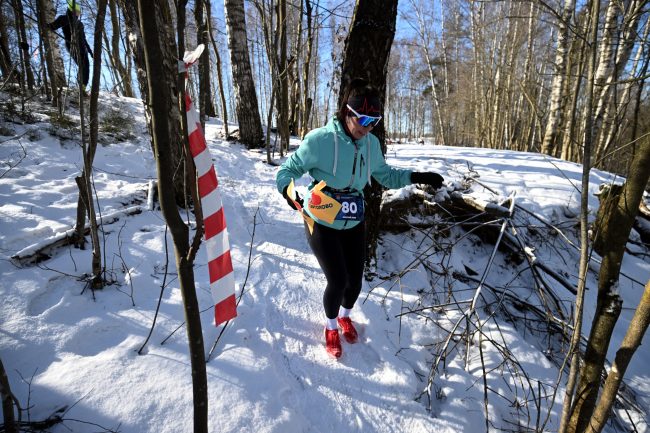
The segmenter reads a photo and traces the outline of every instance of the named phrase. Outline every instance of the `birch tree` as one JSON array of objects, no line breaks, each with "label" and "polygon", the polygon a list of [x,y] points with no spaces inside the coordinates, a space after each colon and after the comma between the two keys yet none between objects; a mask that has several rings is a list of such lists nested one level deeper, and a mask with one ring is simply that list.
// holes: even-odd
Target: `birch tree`
[{"label": "birch tree", "polygon": [[303,68],[302,81],[302,97],[301,112],[302,126],[300,134],[301,138],[303,138],[309,130],[309,123],[313,104],[313,100],[310,96],[309,88],[310,78],[310,68],[312,61],[312,52],[314,41],[314,27],[312,14],[313,10],[312,2],[309,0],[304,0],[305,8],[305,14],[307,23],[306,52]]},{"label": "birch tree", "polygon": [[420,46],[423,52],[429,76],[432,100],[434,105],[432,124],[436,124],[438,143],[442,145],[446,145],[446,129],[443,123],[443,118],[441,110],[441,103],[438,94],[438,86],[436,82],[436,74],[434,71],[433,59],[430,50],[433,38],[431,32],[433,26],[432,19],[428,18],[425,14],[424,8],[420,5],[411,0],[410,4],[415,13],[417,24],[410,24],[416,32]]},{"label": "birch tree", "polygon": [[[123,91],[124,96],[129,97],[134,97],[134,93],[131,80],[131,66],[127,60],[126,66],[122,61],[120,53],[121,51],[121,32],[122,27],[118,8],[116,4],[116,0],[109,0],[108,4],[110,13],[111,25],[112,32],[111,37],[111,46],[110,59],[119,81],[119,84]],[[126,50],[128,56],[130,50]],[[125,44],[125,48],[129,47]]]},{"label": "birch tree", "polygon": [[553,64],[554,71],[551,89],[550,102],[547,121],[541,151],[543,153],[552,154],[556,148],[556,144],[563,111],[562,97],[566,79],[566,67],[568,59],[568,51],[570,34],[571,20],[575,10],[575,0],[565,0],[561,16],[559,17],[558,24],[557,45],[554,66]]},{"label": "birch tree", "polygon": [[39,28],[44,45],[46,65],[47,69],[53,106],[59,106],[59,97],[61,89],[65,83],[65,77],[63,63],[60,50],[56,40],[56,35],[48,29],[47,24],[55,20],[55,13],[52,3],[46,0],[38,0],[36,5],[37,11]]},{"label": "birch tree", "polygon": [[117,0],[124,17],[126,37],[134,63],[140,95],[144,105],[145,117],[147,120],[147,124],[150,128],[151,111],[148,101],[149,94],[143,43],[140,27],[139,19],[139,13],[136,2],[128,0]]},{"label": "birch tree", "polygon": [[227,101],[225,95],[225,86],[222,73],[222,65],[221,56],[213,32],[211,8],[209,0],[206,0],[207,25],[208,25],[207,31],[212,44],[216,61],[217,81],[219,92],[219,97],[221,102],[222,116],[225,137],[229,138],[228,115]]},{"label": "birch tree", "polygon": [[205,116],[215,117],[216,115],[213,102],[210,81],[210,49],[208,29],[208,22],[210,18],[209,1],[197,0],[195,3],[194,15],[196,23],[197,29],[196,45],[202,44],[206,47],[203,55],[199,62],[199,85],[198,102],[200,117],[203,127]]},{"label": "birch tree", "polygon": [[613,51],[615,53],[607,57],[611,64],[602,65],[603,75],[599,77],[601,84],[596,112],[596,121],[600,132],[598,141],[596,145],[595,160],[601,159],[609,146],[607,139],[612,128],[616,126],[617,100],[621,93],[617,91],[619,86],[618,82],[623,75],[627,73],[626,69],[633,49],[639,42],[639,25],[643,16],[648,16],[644,12],[650,2],[646,0],[634,0],[627,2],[610,2],[615,4],[612,8],[615,12],[614,25],[616,25],[615,34],[611,39],[602,42],[614,45],[614,47],[603,47],[608,52]]},{"label": "birch tree", "polygon": [[10,52],[9,47],[9,42],[7,22],[7,18],[2,7],[0,7],[0,70],[3,76],[7,79],[14,73],[13,63]]}]

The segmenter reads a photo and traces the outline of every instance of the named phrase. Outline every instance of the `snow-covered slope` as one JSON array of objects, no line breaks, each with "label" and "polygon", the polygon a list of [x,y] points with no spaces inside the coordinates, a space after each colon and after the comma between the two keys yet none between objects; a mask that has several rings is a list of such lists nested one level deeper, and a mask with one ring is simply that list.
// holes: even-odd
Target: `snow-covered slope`
[{"label": "snow-covered slope", "polygon": [[[473,270],[482,275],[493,247],[457,228],[446,234],[414,229],[408,233],[383,235],[376,278],[366,283],[352,319],[360,324],[361,343],[345,346],[340,361],[329,359],[323,348],[322,275],[305,239],[302,221],[275,190],[275,167],[265,164],[265,154],[219,138],[220,124],[212,120],[205,130],[220,181],[237,281],[243,292],[237,318],[229,325],[207,366],[210,398],[210,430],[217,432],[442,432],[485,430],[483,364],[487,368],[488,406],[492,428],[542,425],[551,411],[544,430],[555,431],[564,388],[560,387],[552,409],[552,387],[559,373],[547,350],[559,349],[559,337],[533,333],[501,314],[487,288],[485,298],[491,309],[478,309],[485,336],[475,335],[467,357],[464,343],[454,346],[433,379],[431,404],[424,391],[433,360],[462,312],[452,304],[434,309],[427,307],[471,299],[477,284],[454,277]],[[81,278],[90,270],[90,253],[65,246],[37,265],[19,267],[9,258],[17,252],[74,225],[77,196],[75,178],[81,170],[81,150],[75,140],[58,138],[41,106],[33,106],[34,123],[18,124],[3,118],[0,157],[4,163],[0,171],[0,297],[0,354],[14,393],[25,409],[22,420],[42,420],[65,405],[64,422],[49,429],[53,432],[91,432],[107,430],[129,433],[175,433],[192,431],[192,387],[184,328],[167,338],[183,323],[182,303],[176,280],[171,241],[159,210],[122,218],[104,227],[101,247],[111,285],[93,294]],[[473,182],[470,194],[492,200],[516,193],[516,203],[563,230],[573,240],[578,209],[581,166],[535,154],[409,144],[390,147],[387,159],[396,166],[440,172],[455,189],[472,176],[485,186]],[[120,113],[133,122],[121,121],[123,142],[109,136],[97,150],[94,179],[102,214],[146,202],[148,182],[157,176],[139,101],[101,96],[105,112]],[[650,259],[626,255],[620,289],[626,304],[611,347],[618,347],[641,293],[650,273]],[[515,296],[535,302],[533,283],[525,264],[516,264],[498,254],[485,279],[489,287],[507,287]],[[577,253],[559,237],[545,239],[532,236],[539,259],[575,282]],[[221,331],[213,326],[205,252],[199,251],[195,271],[207,350]],[[650,407],[650,352],[641,349],[631,365],[627,379],[646,415]],[[149,332],[163,281],[165,286],[156,327],[143,355],[137,353]],[[585,326],[589,327],[595,296],[594,272],[590,275]],[[591,191],[614,177],[594,170]],[[545,226],[522,211],[515,222]],[[646,419],[632,412],[639,432],[648,431]],[[571,306],[570,292],[557,288],[566,306]],[[416,188],[410,185],[392,196],[405,196]],[[513,359],[505,363],[500,343]],[[591,210],[597,209],[597,198],[590,196]],[[427,260],[414,260],[429,248]],[[526,376],[512,371],[515,364]],[[484,342],[490,336],[498,345]]]}]

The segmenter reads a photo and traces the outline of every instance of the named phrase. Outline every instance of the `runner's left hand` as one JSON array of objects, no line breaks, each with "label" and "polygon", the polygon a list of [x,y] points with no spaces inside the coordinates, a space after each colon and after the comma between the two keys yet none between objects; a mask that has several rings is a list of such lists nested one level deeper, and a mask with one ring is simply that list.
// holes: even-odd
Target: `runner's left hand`
[{"label": "runner's left hand", "polygon": [[432,172],[411,172],[411,183],[417,183],[431,185],[434,189],[438,189],[442,187],[444,179],[440,174]]}]

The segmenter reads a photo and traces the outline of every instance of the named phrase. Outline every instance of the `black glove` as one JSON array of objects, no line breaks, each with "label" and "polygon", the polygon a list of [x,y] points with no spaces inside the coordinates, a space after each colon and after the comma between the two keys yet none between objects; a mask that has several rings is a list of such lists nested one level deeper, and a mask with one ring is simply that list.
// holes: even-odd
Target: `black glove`
[{"label": "black glove", "polygon": [[296,196],[295,200],[293,200],[288,196],[287,192],[288,186],[286,186],[283,191],[282,194],[291,208],[295,210],[299,210],[295,207],[294,201],[300,204],[302,208],[304,202],[303,200],[297,192],[295,192]]},{"label": "black glove", "polygon": [[411,172],[411,183],[417,183],[431,185],[434,189],[438,189],[442,187],[444,179],[440,174],[432,172]]}]

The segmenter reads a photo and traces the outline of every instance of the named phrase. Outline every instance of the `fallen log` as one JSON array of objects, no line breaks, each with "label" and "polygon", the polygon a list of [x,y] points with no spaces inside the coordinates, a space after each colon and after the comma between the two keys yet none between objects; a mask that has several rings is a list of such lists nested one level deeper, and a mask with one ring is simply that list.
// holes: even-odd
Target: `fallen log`
[{"label": "fallen log", "polygon": [[[26,247],[14,254],[11,258],[14,263],[19,266],[23,266],[37,263],[49,259],[53,251],[56,249],[73,243],[76,238],[75,233],[75,229],[71,228],[63,232],[58,233]],[[101,225],[113,223],[123,217],[138,214],[146,210],[153,210],[155,189],[155,182],[150,181],[148,189],[148,195],[146,205],[136,205],[121,209],[105,215],[100,218],[98,223]],[[91,231],[88,223],[84,228],[83,235],[86,236]]]},{"label": "fallen log", "polygon": [[[22,266],[41,262],[50,258],[52,251],[63,246],[73,243],[76,238],[75,233],[75,229],[72,228],[44,239],[21,250],[14,254],[11,258],[14,263]],[[99,225],[110,224],[118,220],[122,217],[141,213],[147,207],[142,205],[136,205],[128,208],[119,210],[101,217]],[[90,231],[89,225],[86,225],[83,232],[84,236],[88,235]]]}]

